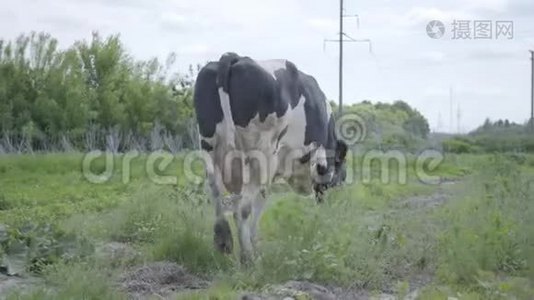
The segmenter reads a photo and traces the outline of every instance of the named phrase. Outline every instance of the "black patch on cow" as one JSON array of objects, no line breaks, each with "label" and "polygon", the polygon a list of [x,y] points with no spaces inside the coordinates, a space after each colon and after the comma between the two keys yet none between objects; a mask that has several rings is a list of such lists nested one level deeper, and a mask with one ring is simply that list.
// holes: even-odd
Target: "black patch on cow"
[{"label": "black patch on cow", "polygon": [[328,172],[328,167],[320,164],[317,164],[317,170],[318,174],[322,176],[327,174]]},{"label": "black patch on cow", "polygon": [[302,164],[304,164],[310,161],[311,157],[311,152],[309,152],[303,156],[299,159],[299,162]]},{"label": "black patch on cow", "polygon": [[218,92],[217,82],[218,66],[218,62],[210,62],[199,71],[194,90],[194,105],[200,134],[205,137],[212,137],[215,132],[217,123],[221,122],[223,118],[223,114]]},{"label": "black patch on cow", "polygon": [[336,143],[335,165],[336,168],[340,167],[344,162],[348,149],[348,147],[346,143],[342,140],[337,140]]},{"label": "black patch on cow", "polygon": [[209,152],[213,150],[213,147],[208,143],[204,140],[202,138],[201,143],[201,149],[205,150],[205,151]]},{"label": "black patch on cow", "polygon": [[[338,142],[335,130],[335,119],[333,115],[331,115],[328,122],[327,133],[327,141],[325,145],[324,145],[327,152],[333,154],[327,156],[327,163],[329,168],[335,167],[334,166],[337,153],[337,146]],[[344,153],[346,154],[346,148]],[[346,146],[346,144],[342,143]]]},{"label": "black patch on cow", "polygon": [[[290,93],[286,87],[291,85],[276,79],[253,60],[247,57],[242,57],[235,63],[231,67],[229,83],[229,90],[231,110],[234,122],[236,126],[246,127],[255,116],[259,115],[260,121],[263,122],[269,114],[276,113],[277,118],[283,116],[287,110],[288,106],[291,101],[289,97]],[[282,75],[284,81],[286,80],[286,76]]]},{"label": "black patch on cow", "polygon": [[300,72],[300,91],[305,99],[304,107],[306,118],[306,126],[304,144],[308,145],[313,142],[316,142],[318,146],[323,146],[327,149],[333,149],[333,145],[329,145],[329,132],[330,128],[329,123],[329,118],[326,107],[326,98],[315,79],[311,76]]}]

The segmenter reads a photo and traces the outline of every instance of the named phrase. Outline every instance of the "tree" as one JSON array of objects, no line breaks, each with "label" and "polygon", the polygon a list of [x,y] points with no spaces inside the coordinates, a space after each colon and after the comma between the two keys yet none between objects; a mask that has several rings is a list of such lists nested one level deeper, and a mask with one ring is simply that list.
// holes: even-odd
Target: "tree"
[{"label": "tree", "polygon": [[[21,136],[30,132],[44,140],[56,140],[60,137],[69,136],[76,139],[82,139],[89,131],[100,130],[103,135],[111,129],[124,133],[137,135],[141,141],[157,126],[162,126],[161,130],[173,135],[186,135],[193,115],[191,95],[194,73],[192,67],[186,75],[170,72],[176,56],[171,53],[163,65],[156,58],[146,61],[135,60],[126,50],[117,34],[104,38],[95,32],[89,41],[79,41],[64,50],[59,50],[57,40],[45,33],[33,33],[21,35],[14,41],[0,41],[0,130],[14,136]],[[180,93],[173,93],[171,87],[180,84],[182,88]]]}]

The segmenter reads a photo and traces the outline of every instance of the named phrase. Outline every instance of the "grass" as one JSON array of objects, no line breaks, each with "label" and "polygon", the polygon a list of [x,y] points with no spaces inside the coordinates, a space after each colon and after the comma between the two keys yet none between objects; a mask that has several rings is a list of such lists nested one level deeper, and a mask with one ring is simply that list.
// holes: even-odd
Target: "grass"
[{"label": "grass", "polygon": [[[10,299],[114,299],[126,297],[115,285],[117,275],[132,266],[153,261],[169,260],[184,266],[191,272],[216,283],[210,289],[178,294],[178,299],[234,299],[243,291],[261,291],[269,286],[292,280],[305,280],[322,284],[378,291],[388,289],[405,296],[415,278],[424,277],[431,281],[421,290],[421,299],[445,299],[450,296],[465,299],[502,299],[514,296],[518,299],[527,299],[534,294],[532,287],[534,256],[533,191],[534,157],[511,155],[451,155],[429,173],[461,183],[439,187],[420,183],[415,171],[413,158],[408,159],[407,184],[381,182],[377,167],[371,165],[372,180],[364,184],[358,183],[331,190],[324,204],[316,205],[312,199],[288,193],[274,193],[260,222],[260,252],[253,269],[241,269],[235,256],[223,256],[214,251],[212,244],[213,209],[199,186],[187,184],[181,171],[182,157],[176,156],[168,167],[158,171],[160,175],[177,175],[176,184],[156,185],[144,170],[147,157],[133,159],[126,184],[120,157],[115,157],[115,167],[109,182],[91,185],[81,173],[81,155],[0,156],[0,225],[0,253],[4,262],[14,262],[27,273],[43,278],[46,282],[30,291],[13,291]],[[140,254],[133,258],[115,261],[98,255],[99,245],[111,242],[127,243]],[[416,197],[427,197],[438,190],[451,194],[448,201],[441,205],[419,207],[410,202]],[[99,172],[105,169],[102,159],[93,164]]]},{"label": "grass", "polygon": [[520,294],[509,294],[521,298],[522,293],[534,294],[534,289],[528,287],[532,282],[527,281],[521,288],[516,287],[519,282],[513,278],[532,278],[532,261],[534,229],[531,216],[534,211],[532,177],[526,176],[515,160],[500,156],[491,156],[488,164],[479,167],[480,176],[467,179],[466,185],[470,189],[465,189],[459,197],[444,207],[439,213],[439,217],[445,225],[440,237],[438,277],[441,281],[449,284],[469,287],[469,291],[475,291],[491,298],[513,291]]},{"label": "grass", "polygon": [[62,263],[49,267],[46,272],[46,286],[40,286],[30,290],[17,290],[8,295],[7,299],[47,300],[64,299],[86,299],[91,300],[110,299],[127,299],[126,295],[117,290],[108,280],[108,276],[104,272],[109,271],[102,268],[97,268],[85,262],[80,262],[76,264],[66,264]]}]

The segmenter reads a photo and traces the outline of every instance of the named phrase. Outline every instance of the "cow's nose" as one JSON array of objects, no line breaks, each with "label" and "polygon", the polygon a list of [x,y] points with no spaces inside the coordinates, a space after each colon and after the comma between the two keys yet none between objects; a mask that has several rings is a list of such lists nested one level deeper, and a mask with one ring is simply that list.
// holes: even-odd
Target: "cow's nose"
[{"label": "cow's nose", "polygon": [[328,172],[328,168],[326,166],[319,164],[317,166],[317,171],[319,175],[323,176],[327,174]]}]

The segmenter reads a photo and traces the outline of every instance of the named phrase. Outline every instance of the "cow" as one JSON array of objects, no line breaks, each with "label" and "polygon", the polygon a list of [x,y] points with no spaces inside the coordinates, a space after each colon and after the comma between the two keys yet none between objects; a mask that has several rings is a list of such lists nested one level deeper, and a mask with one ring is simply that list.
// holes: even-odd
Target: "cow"
[{"label": "cow", "polygon": [[246,263],[251,261],[257,241],[256,233],[259,219],[267,197],[267,188],[276,178],[283,178],[298,194],[309,195],[314,193],[319,202],[328,187],[342,183],[344,179],[344,165],[347,148],[346,143],[336,137],[335,122],[329,103],[314,78],[301,71],[289,60],[276,60],[258,61],[232,53],[224,53],[218,61],[210,62],[199,71],[194,88],[194,104],[200,136],[200,148],[209,154],[206,169],[207,181],[215,207],[214,243],[217,250],[227,254],[232,252],[233,242],[229,224],[224,215],[226,206],[231,206],[238,233],[241,262]]}]

